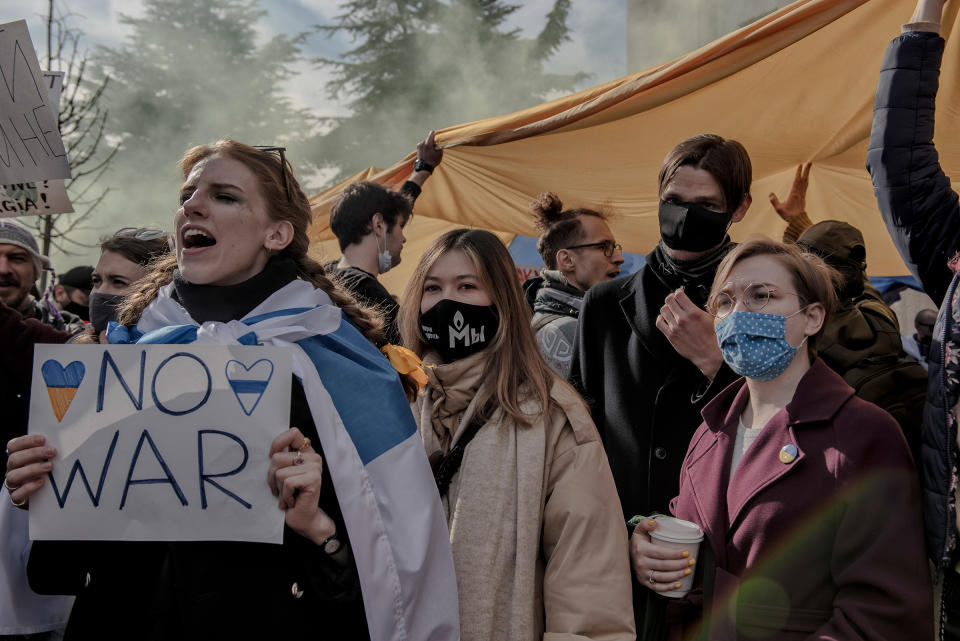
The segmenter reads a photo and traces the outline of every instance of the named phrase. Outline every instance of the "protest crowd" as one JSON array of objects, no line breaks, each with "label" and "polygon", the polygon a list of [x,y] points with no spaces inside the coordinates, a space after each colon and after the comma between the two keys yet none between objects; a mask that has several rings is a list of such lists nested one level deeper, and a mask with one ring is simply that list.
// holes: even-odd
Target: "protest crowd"
[{"label": "protest crowd", "polygon": [[[171,229],[125,227],[102,239],[97,265],[53,275],[45,292],[37,290],[42,271],[52,269],[32,233],[14,218],[0,218],[0,399],[3,400],[4,507],[0,510],[0,629],[3,639],[408,639],[465,641],[855,640],[960,640],[960,199],[941,168],[933,140],[938,74],[945,41],[938,34],[946,0],[919,0],[909,21],[886,49],[876,93],[867,165],[886,229],[928,296],[942,306],[916,314],[915,328],[903,328],[865,274],[868,259],[862,230],[805,207],[810,164],[798,166],[792,191],[769,201],[785,223],[779,238],[754,235],[736,244],[729,231],[750,215],[752,168],[748,149],[718,132],[684,139],[666,153],[658,177],[660,240],[633,275],[620,276],[624,258],[610,212],[564,207],[562,186],[540,195],[529,206],[545,268],[522,284],[507,247],[491,231],[456,228],[426,247],[400,297],[393,296],[377,277],[399,264],[416,200],[444,160],[433,131],[419,145],[411,177],[396,192],[372,181],[346,187],[329,215],[343,257],[323,264],[309,255],[310,204],[283,150],[229,140],[189,148],[181,158],[182,184]],[[228,361],[224,367],[242,412],[269,434],[261,446],[246,448],[221,415],[218,429],[199,432],[199,496],[244,511],[231,477],[250,460],[275,529],[269,536],[244,532],[246,520],[225,514],[221,535],[183,537],[133,525],[124,541],[71,529],[67,500],[98,506],[118,439],[81,464],[65,421],[78,386],[56,381],[99,376],[99,414],[110,381],[126,406],[153,407],[174,418],[192,411],[166,408],[156,380],[166,362],[179,357],[203,365],[208,383],[224,366],[206,367],[202,349],[260,351],[252,363]],[[151,488],[194,504],[197,484],[166,465],[159,431],[143,429],[128,469],[118,519],[126,501]],[[255,411],[264,389],[230,378],[232,362],[251,372],[265,360],[284,391],[272,418]],[[243,446],[243,462],[231,472],[205,472],[204,446],[226,436]],[[120,354],[139,355],[139,391]],[[44,362],[39,400],[34,353],[64,355]],[[104,416],[94,437],[109,439],[117,419]],[[71,355],[96,351],[97,369]],[[289,356],[286,369],[270,360],[276,352]]]}]

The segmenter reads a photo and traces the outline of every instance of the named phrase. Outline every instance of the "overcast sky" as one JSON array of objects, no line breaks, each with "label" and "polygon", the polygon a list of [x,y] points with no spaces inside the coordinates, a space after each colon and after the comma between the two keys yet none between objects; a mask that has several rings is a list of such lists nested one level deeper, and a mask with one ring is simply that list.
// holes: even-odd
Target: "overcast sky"
[{"label": "overcast sky", "polygon": [[[572,0],[572,11],[567,23],[572,32],[572,40],[564,44],[549,63],[548,70],[563,73],[583,71],[591,74],[580,89],[625,75],[626,0]],[[117,46],[123,42],[129,31],[116,20],[121,12],[134,17],[142,12],[142,2],[138,0],[56,0],[57,12],[71,14],[70,24],[84,32],[86,45]],[[338,12],[339,0],[259,0],[260,7],[268,12],[264,22],[264,39],[278,32],[290,35],[309,29],[315,24],[332,24]],[[343,112],[339,106],[330,102],[324,91],[327,71],[304,63],[300,68],[301,74],[287,89],[298,105],[309,106],[319,115],[335,115]],[[45,17],[49,0],[0,0],[0,22],[26,18],[38,56],[44,56],[46,34]],[[542,26],[554,0],[531,0],[517,3],[523,6],[509,18],[508,28],[518,28],[528,35],[535,35]],[[305,55],[313,57],[336,57],[351,44],[340,37],[328,38],[318,33],[309,37],[304,50]]]}]

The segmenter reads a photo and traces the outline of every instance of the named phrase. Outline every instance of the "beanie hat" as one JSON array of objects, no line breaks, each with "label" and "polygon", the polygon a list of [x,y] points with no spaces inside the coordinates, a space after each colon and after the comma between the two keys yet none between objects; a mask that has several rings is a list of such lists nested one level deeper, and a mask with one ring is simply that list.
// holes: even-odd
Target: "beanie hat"
[{"label": "beanie hat", "polygon": [[10,218],[0,218],[0,244],[8,244],[20,247],[28,251],[31,255],[34,266],[34,280],[38,279],[43,269],[51,270],[52,266],[49,258],[40,253],[36,239],[27,227]]}]

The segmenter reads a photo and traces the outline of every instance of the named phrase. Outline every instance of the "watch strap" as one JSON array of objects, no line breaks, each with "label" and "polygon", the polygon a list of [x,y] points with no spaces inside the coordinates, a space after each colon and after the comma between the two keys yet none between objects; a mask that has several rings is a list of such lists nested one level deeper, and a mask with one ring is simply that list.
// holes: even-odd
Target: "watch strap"
[{"label": "watch strap", "polygon": [[342,544],[338,536],[336,532],[321,543],[321,547],[327,555],[333,555],[340,551]]}]

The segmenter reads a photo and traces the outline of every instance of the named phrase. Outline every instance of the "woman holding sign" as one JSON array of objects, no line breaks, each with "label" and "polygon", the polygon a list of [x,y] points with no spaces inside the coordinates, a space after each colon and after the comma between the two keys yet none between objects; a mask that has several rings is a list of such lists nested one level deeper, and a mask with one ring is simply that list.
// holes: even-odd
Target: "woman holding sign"
[{"label": "woman holding sign", "polygon": [[923,554],[918,485],[910,454],[899,426],[889,414],[862,399],[816,355],[817,342],[835,302],[834,271],[819,258],[796,247],[760,237],[736,246],[719,265],[707,306],[715,318],[716,335],[725,361],[741,377],[703,409],[704,422],[693,437],[681,469],[679,496],[670,504],[675,517],[698,525],[705,535],[701,544],[677,545],[684,536],[677,521],[643,520],[633,538],[632,561],[637,578],[650,589],[674,598],[681,582],[701,565],[703,594],[674,602],[676,621],[705,605],[709,639],[932,639],[932,586]]},{"label": "woman holding sign", "polygon": [[[160,262],[129,299],[109,337],[110,342],[287,345],[293,347],[293,388],[289,427],[273,440],[267,482],[285,515],[284,545],[220,542],[36,542],[30,560],[30,581],[37,591],[78,594],[66,638],[236,638],[454,639],[458,636],[456,587],[441,509],[397,373],[373,345],[383,337],[379,324],[327,278],[321,265],[307,257],[310,206],[280,148],[252,148],[229,139],[189,150],[181,161],[184,178],[175,224],[176,255]],[[12,440],[6,480],[13,502],[27,508],[32,494],[44,490],[46,474],[56,465],[57,455],[38,433]],[[381,428],[372,434],[365,422],[372,412]]]},{"label": "woman holding sign", "polygon": [[458,229],[441,236],[426,250],[406,290],[399,320],[404,343],[428,362],[428,391],[415,405],[421,436],[435,466],[436,483],[443,497],[460,594],[461,637],[463,641],[564,639],[629,640],[635,639],[626,535],[619,500],[604,450],[583,401],[575,391],[552,372],[542,358],[530,325],[530,310],[523,297],[509,253],[497,237],[487,231]]}]

